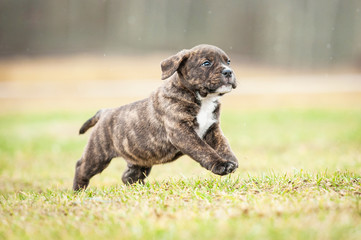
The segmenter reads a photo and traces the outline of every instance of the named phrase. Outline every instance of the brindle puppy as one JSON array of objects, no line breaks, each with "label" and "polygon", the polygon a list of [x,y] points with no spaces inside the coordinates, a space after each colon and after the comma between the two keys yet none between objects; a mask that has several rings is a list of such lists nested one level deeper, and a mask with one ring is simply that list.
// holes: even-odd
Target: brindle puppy
[{"label": "brindle puppy", "polygon": [[161,62],[162,79],[167,81],[147,98],[115,109],[104,109],[99,111],[81,127],[80,134],[85,133],[90,127],[95,126],[81,159],[77,162],[73,186],[74,190],[85,189],[88,185],[91,178],[105,169],[113,158],[121,156],[127,161],[127,168],[122,177],[122,182],[130,184],[143,181],[149,174],[153,165],[167,163],[175,160],[184,154],[189,156],[205,168],[219,175],[224,175],[234,172],[238,166],[238,162],[222,132],[219,125],[220,104],[219,98],[237,86],[234,74],[229,66],[230,62],[229,57],[220,49],[214,46],[206,45],[200,45],[188,50],[183,50]]}]

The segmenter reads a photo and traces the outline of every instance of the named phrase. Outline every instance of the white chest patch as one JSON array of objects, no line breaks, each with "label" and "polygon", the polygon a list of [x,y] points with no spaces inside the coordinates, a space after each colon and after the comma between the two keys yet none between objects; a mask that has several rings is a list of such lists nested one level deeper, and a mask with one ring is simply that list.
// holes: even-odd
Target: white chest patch
[{"label": "white chest patch", "polygon": [[211,125],[217,121],[216,118],[215,114],[213,113],[217,106],[217,100],[221,97],[217,95],[211,96],[213,95],[210,95],[205,98],[203,98],[199,96],[199,98],[201,101],[201,106],[200,110],[197,115],[197,121],[199,126],[196,130],[196,132],[200,138],[204,138],[204,135]]}]

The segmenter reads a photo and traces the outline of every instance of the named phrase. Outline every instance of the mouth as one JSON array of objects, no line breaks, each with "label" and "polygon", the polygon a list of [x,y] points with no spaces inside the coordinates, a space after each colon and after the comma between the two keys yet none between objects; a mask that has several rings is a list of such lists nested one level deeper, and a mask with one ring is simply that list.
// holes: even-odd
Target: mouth
[{"label": "mouth", "polygon": [[217,93],[224,94],[230,92],[231,92],[231,91],[233,88],[232,84],[227,84],[223,85],[221,87],[217,88],[215,92]]}]

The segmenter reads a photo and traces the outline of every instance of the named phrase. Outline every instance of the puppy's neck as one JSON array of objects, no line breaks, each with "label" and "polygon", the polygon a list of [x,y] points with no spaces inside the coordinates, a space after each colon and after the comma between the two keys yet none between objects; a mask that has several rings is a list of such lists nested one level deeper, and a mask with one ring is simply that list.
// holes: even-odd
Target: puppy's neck
[{"label": "puppy's neck", "polygon": [[183,76],[177,72],[178,73],[174,74],[173,79],[172,79],[174,84],[177,85],[178,88],[187,90],[188,91],[192,93],[193,93],[192,89],[189,83],[185,80]]},{"label": "puppy's neck", "polygon": [[189,87],[184,84],[185,81],[181,79],[181,77],[176,72],[169,80],[168,79],[166,85],[169,86],[165,88],[166,93],[164,94],[174,97],[178,99],[182,99],[187,101],[196,102],[200,102],[197,98],[196,93],[189,88]]}]

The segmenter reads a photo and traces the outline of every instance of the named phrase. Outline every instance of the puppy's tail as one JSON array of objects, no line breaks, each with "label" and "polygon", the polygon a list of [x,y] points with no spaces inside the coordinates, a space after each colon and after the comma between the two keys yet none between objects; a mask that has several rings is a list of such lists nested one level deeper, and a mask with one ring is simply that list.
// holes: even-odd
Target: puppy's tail
[{"label": "puppy's tail", "polygon": [[94,116],[86,121],[82,126],[79,131],[79,134],[84,134],[88,129],[92,127],[98,122],[103,111],[104,110],[99,110]]}]

